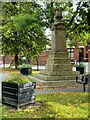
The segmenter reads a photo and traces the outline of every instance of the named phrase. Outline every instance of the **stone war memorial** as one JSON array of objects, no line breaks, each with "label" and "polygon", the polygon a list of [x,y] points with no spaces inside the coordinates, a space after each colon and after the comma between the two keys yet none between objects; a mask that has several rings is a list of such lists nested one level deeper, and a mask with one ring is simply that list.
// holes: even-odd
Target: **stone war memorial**
[{"label": "stone war memorial", "polygon": [[65,27],[63,23],[62,22],[62,14],[61,10],[57,8],[55,16],[55,20],[56,19],[53,25],[52,26],[52,39],[51,37],[52,42],[51,46],[51,50],[48,57],[46,67],[45,65],[45,70],[41,70],[40,73],[35,76],[33,76],[30,78],[37,82],[37,84],[44,86],[60,87],[61,86],[70,86],[70,85],[72,86],[76,84],[75,78],[76,80],[76,75],[79,75],[79,72],[77,71],[72,71],[72,65],[71,65],[69,57],[67,52],[66,45],[66,44]]}]

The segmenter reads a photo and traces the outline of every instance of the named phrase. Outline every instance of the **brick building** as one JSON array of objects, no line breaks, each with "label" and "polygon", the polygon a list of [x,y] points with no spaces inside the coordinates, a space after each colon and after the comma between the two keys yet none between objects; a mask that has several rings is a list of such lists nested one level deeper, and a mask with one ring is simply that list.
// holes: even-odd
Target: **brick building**
[{"label": "brick building", "polygon": [[[74,61],[79,62],[90,62],[90,44],[87,45],[89,46],[79,46],[78,48],[74,47],[70,48],[71,47],[67,48],[67,49],[69,56],[69,57],[71,61],[72,62],[76,62]],[[49,51],[45,51],[47,52],[42,53],[38,60],[40,66],[41,65],[45,65],[48,57]]]},{"label": "brick building", "polygon": [[71,48],[67,48],[69,56],[71,60],[76,60],[78,62],[90,62],[90,44],[87,45],[89,46],[80,46],[77,48],[73,47]]},{"label": "brick building", "polygon": [[[90,44],[87,45],[89,46],[79,46],[78,48],[74,47],[70,48],[69,46],[67,49],[71,62],[76,62],[74,61],[79,62],[90,62]],[[47,61],[48,55],[50,50],[45,51],[47,52],[42,52],[42,53],[38,59],[38,64],[41,65],[45,65]],[[5,58],[5,63],[8,64],[10,64],[14,59],[14,57],[8,56]],[[37,64],[37,62],[33,60],[32,62],[31,60],[31,64]],[[2,57],[0,57],[0,61],[2,61]]]}]

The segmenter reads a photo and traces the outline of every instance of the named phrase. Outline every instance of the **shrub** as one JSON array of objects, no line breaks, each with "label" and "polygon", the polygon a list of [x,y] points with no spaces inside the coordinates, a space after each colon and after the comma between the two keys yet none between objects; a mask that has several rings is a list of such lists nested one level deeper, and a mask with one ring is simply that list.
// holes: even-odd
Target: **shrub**
[{"label": "shrub", "polygon": [[32,68],[32,65],[30,64],[23,64],[18,66],[19,69],[26,68]]},{"label": "shrub", "polygon": [[5,82],[17,83],[18,84],[30,82],[32,82],[32,80],[30,80],[24,77],[19,76],[15,76],[11,78],[5,80]]},{"label": "shrub", "polygon": [[85,65],[81,62],[78,64],[76,64],[76,67],[81,67],[85,68]]}]

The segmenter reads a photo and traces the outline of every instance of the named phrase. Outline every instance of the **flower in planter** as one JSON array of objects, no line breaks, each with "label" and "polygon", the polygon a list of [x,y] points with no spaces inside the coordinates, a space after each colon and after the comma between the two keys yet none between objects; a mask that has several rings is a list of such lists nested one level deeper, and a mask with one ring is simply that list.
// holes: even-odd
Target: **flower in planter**
[{"label": "flower in planter", "polygon": [[32,68],[31,64],[21,64],[23,65],[19,65],[18,68],[20,69],[20,73],[24,75],[28,75],[32,74]]},{"label": "flower in planter", "polygon": [[81,62],[78,64],[76,64],[76,67],[80,67],[85,68],[85,65]]},{"label": "flower in planter", "polygon": [[26,68],[32,68],[32,65],[30,64],[23,64],[18,66],[19,69]]},{"label": "flower in planter", "polygon": [[31,80],[27,79],[24,77],[18,76],[14,76],[16,77],[13,77],[4,81],[2,81],[2,103],[5,104],[12,106],[18,109],[19,108],[27,104],[32,104],[30,103],[34,104],[35,102],[36,95],[35,92],[36,86],[36,82],[34,82]]},{"label": "flower in planter", "polygon": [[24,77],[19,76],[15,76],[11,78],[5,80],[5,82],[16,83],[17,84],[21,84],[31,82],[33,81]]},{"label": "flower in planter", "polygon": [[84,70],[85,66],[84,64],[80,62],[79,64],[76,64],[76,71],[80,71],[80,74],[84,74]]}]

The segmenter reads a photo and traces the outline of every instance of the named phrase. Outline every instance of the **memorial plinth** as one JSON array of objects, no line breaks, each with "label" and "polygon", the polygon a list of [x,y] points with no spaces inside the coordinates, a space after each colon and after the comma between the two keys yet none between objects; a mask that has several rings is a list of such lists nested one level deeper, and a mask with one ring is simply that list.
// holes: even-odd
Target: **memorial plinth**
[{"label": "memorial plinth", "polygon": [[35,76],[31,77],[31,78],[39,84],[45,86],[55,86],[55,87],[71,85],[71,86],[75,84],[76,82],[75,83],[76,75],[77,75],[80,73],[76,71],[72,71],[72,65],[71,65],[69,57],[67,52],[66,45],[66,44],[65,27],[61,21],[62,15],[60,10],[58,8],[56,11],[56,20],[52,27],[52,36],[51,40],[52,38],[51,50],[48,57],[46,67],[45,65],[45,70],[40,71],[40,73]]}]

